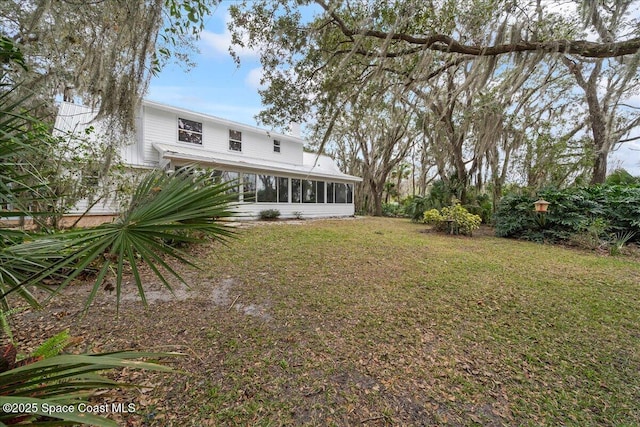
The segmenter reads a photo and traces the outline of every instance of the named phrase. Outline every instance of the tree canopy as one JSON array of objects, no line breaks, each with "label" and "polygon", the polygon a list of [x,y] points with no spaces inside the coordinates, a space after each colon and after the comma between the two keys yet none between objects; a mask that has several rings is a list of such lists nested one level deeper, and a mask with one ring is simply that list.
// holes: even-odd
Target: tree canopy
[{"label": "tree canopy", "polygon": [[[638,111],[626,102],[637,91],[640,42],[637,1],[591,2],[476,0],[423,2],[414,0],[354,2],[350,1],[298,0],[275,2],[262,0],[240,3],[230,8],[233,20],[230,25],[236,43],[259,49],[264,70],[262,97],[265,107],[258,117],[263,123],[284,127],[291,121],[311,123],[322,148],[331,143],[338,120],[344,130],[345,114],[356,120],[349,107],[376,98],[395,108],[401,104],[413,111],[412,125],[423,133],[408,132],[420,145],[413,144],[412,151],[427,150],[424,167],[437,165],[438,173],[445,180],[455,174],[462,185],[501,187],[517,171],[520,181],[538,185],[588,179],[595,183],[604,181],[608,154],[624,141],[634,137],[629,134],[639,121]],[[536,176],[549,165],[553,170]]]},{"label": "tree canopy", "polygon": [[[184,0],[106,0],[94,2],[35,0],[8,0],[0,3],[0,35],[2,39],[0,50],[4,58],[2,66],[4,72],[3,83],[20,84],[37,95],[39,102],[50,104],[59,96],[69,100],[79,98],[85,103],[99,106],[99,116],[113,118],[127,129],[132,126],[135,113],[152,74],[159,72],[168,61],[173,60],[188,66],[190,54],[195,51],[195,41],[204,24],[204,20],[217,0],[188,1]],[[17,51],[21,52],[20,61],[7,61],[7,56],[14,55]]]}]

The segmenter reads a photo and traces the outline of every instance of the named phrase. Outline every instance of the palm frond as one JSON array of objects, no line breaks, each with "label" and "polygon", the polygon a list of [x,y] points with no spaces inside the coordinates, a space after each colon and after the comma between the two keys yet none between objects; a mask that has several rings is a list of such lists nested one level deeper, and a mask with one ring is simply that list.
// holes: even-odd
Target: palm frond
[{"label": "palm frond", "polygon": [[[39,236],[32,241],[11,247],[10,253],[31,254],[30,262],[50,263],[40,270],[34,265],[33,270],[22,265],[23,271],[34,273],[5,292],[4,296],[11,292],[23,289],[26,284],[40,286],[43,279],[65,269],[71,270],[57,291],[61,290],[84,270],[91,266],[99,268],[99,274],[84,309],[88,307],[113,268],[115,272],[116,293],[119,303],[125,270],[130,267],[140,297],[146,302],[138,265],[146,264],[167,288],[171,290],[167,274],[184,283],[179,273],[169,265],[165,258],[172,258],[182,263],[196,267],[187,254],[176,247],[175,243],[188,243],[201,242],[208,238],[225,242],[234,235],[234,229],[219,220],[234,216],[231,191],[238,183],[217,183],[210,176],[194,173],[194,168],[185,168],[170,176],[161,171],[153,171],[144,178],[133,195],[128,209],[115,222],[92,228],[73,230],[53,235]],[[173,241],[173,246],[166,241]]]},{"label": "palm frond", "polygon": [[[171,368],[157,363],[145,362],[138,359],[145,358],[157,359],[163,357],[181,355],[177,353],[116,352],[112,353],[81,355],[64,355],[56,356],[0,373],[0,404],[16,404],[15,408],[28,408],[32,410],[24,413],[3,411],[0,415],[0,424],[39,425],[56,420],[56,425],[60,425],[61,421],[75,424],[79,423],[100,426],[117,426],[114,422],[103,417],[82,413],[77,410],[79,404],[98,389],[111,389],[129,385],[114,381],[98,374],[102,371],[115,368],[126,368],[141,369],[165,372],[172,372]],[[50,412],[43,409],[56,405],[70,405],[77,409],[72,412]]]}]

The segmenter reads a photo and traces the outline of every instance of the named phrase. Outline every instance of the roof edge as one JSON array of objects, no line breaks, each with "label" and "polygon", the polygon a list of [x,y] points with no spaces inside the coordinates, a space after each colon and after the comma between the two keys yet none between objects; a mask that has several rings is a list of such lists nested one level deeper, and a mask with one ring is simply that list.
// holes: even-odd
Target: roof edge
[{"label": "roof edge", "polygon": [[297,170],[293,169],[286,164],[282,164],[282,166],[262,165],[258,163],[252,163],[244,161],[240,161],[221,159],[217,159],[212,156],[207,156],[206,153],[198,154],[193,154],[177,151],[172,151],[170,147],[165,146],[164,144],[152,143],[153,147],[160,153],[163,158],[198,163],[203,163],[228,167],[233,167],[247,170],[262,171],[270,171],[284,173],[291,175],[304,176],[312,176],[352,182],[362,182],[362,178],[342,173],[336,174],[319,171],[314,171],[312,167],[307,170]]}]

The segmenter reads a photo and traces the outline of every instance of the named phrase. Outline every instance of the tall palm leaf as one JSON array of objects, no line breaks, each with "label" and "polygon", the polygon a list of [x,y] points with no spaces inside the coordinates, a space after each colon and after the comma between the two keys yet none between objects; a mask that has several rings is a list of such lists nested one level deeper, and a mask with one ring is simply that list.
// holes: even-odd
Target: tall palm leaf
[{"label": "tall palm leaf", "polygon": [[[226,193],[235,183],[217,184],[204,175],[191,176],[192,169],[187,169],[172,177],[158,171],[150,174],[144,179],[134,195],[129,208],[116,222],[94,228],[43,236],[0,227],[0,314],[6,313],[8,295],[18,295],[33,305],[38,303],[28,290],[28,285],[42,286],[42,279],[54,275],[68,275],[60,287],[64,287],[87,267],[96,266],[100,271],[86,308],[106,278],[114,269],[119,301],[125,268],[129,267],[133,273],[140,295],[145,298],[137,263],[146,263],[170,290],[170,284],[164,276],[168,273],[182,280],[164,258],[171,257],[192,265],[184,253],[166,243],[169,238],[175,242],[197,242],[208,236],[224,240],[232,235],[232,231],[216,221],[232,215],[229,203],[232,197]],[[15,347],[7,345],[11,351],[0,354],[0,396],[0,425],[65,425],[88,424],[102,426],[116,426],[114,422],[97,415],[59,412],[52,414],[44,412],[44,404],[77,404],[97,389],[117,387],[121,385],[99,375],[101,371],[121,367],[157,370],[170,370],[160,365],[132,360],[143,357],[160,357],[158,354],[125,352],[96,355],[62,355],[21,366],[15,362]],[[22,108],[24,99],[15,100],[13,85],[3,85],[4,79],[0,75],[0,219],[13,216],[33,216],[39,213],[29,211],[29,197],[47,196],[47,183],[33,166],[23,160],[30,155],[37,155],[42,143],[46,144],[46,127]],[[20,63],[21,55],[11,40],[1,37],[0,42],[0,58]],[[3,404],[26,404],[30,405],[31,411],[19,413],[7,413]],[[203,233],[200,237],[182,233],[186,231]]]},{"label": "tall palm leaf", "polygon": [[33,109],[25,108],[29,96],[21,96],[16,94],[15,88],[6,84],[0,84],[0,206],[5,206],[0,211],[0,217],[38,215],[33,212],[29,212],[29,202],[45,200],[48,195],[46,179],[40,175],[38,170],[29,163],[29,159],[46,153],[50,136],[50,129],[31,114]]},{"label": "tall palm leaf", "polygon": [[[112,427],[118,426],[115,422],[106,418],[88,413],[82,413],[79,404],[86,401],[86,397],[90,395],[97,389],[113,389],[131,385],[117,382],[100,375],[99,372],[116,368],[129,368],[171,372],[171,368],[155,363],[150,363],[134,360],[143,357],[154,358],[178,355],[173,353],[116,352],[112,353],[55,356],[0,373],[0,407],[4,408],[0,414],[0,425],[66,425],[89,424],[97,426]],[[75,408],[67,411],[52,411],[46,409],[60,405]]]},{"label": "tall palm leaf", "polygon": [[[49,128],[31,114],[35,106],[28,107],[29,95],[17,95],[17,86],[3,83],[0,86],[0,220],[11,219],[29,216],[34,217],[40,214],[30,210],[31,204],[45,201],[50,195],[46,180],[28,159],[41,157],[46,153],[50,139]],[[46,269],[57,255],[55,251],[45,257],[33,252],[30,248],[25,250],[17,246],[26,239],[31,239],[29,234],[21,230],[0,227],[0,292],[16,289],[20,296],[33,306],[37,306],[37,302],[28,289],[20,285],[33,275]],[[0,298],[0,309],[7,311],[9,307],[6,298]],[[0,74],[0,83],[6,80]]]}]

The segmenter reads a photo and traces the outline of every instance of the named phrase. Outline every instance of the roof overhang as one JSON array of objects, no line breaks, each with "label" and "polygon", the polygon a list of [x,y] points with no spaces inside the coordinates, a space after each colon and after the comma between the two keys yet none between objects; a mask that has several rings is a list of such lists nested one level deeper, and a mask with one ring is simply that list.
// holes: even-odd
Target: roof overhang
[{"label": "roof overhang", "polygon": [[202,149],[178,146],[156,143],[152,143],[153,147],[159,152],[161,157],[160,162],[161,166],[165,165],[171,160],[183,163],[195,163],[200,165],[245,171],[274,173],[278,173],[299,176],[302,178],[313,177],[342,181],[355,182],[361,182],[362,178],[315,166],[297,165],[267,161],[259,159],[249,158],[243,159],[233,158],[230,155]]}]

